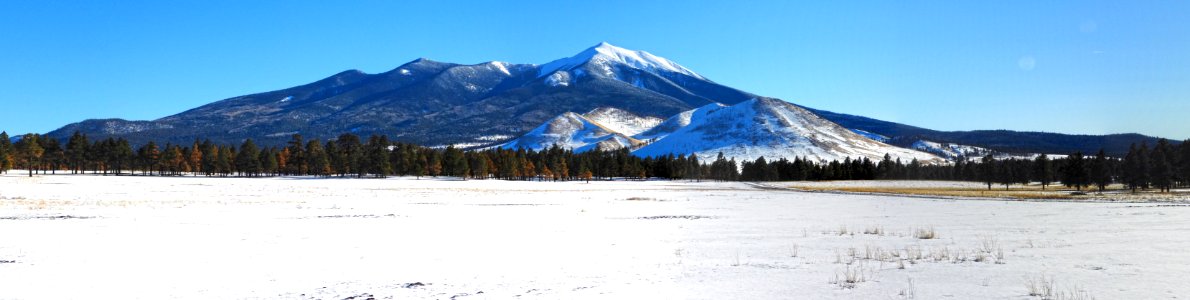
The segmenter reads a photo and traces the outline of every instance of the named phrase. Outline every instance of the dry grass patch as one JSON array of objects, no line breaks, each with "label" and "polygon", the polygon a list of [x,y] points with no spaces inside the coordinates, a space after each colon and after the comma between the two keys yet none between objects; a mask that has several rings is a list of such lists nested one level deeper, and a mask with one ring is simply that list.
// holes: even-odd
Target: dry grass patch
[{"label": "dry grass patch", "polygon": [[1068,191],[1050,190],[1044,190],[1029,188],[1019,188],[1007,190],[999,189],[990,190],[977,188],[956,188],[896,187],[798,187],[802,189],[816,191],[834,191],[858,193],[869,193],[890,194],[911,195],[957,197],[997,198],[1016,199],[1075,199],[1080,197],[1071,195]]}]

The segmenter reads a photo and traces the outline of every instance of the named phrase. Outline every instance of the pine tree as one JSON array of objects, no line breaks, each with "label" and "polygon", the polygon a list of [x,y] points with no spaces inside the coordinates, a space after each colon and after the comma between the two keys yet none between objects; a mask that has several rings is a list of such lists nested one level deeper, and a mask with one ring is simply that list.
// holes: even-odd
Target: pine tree
[{"label": "pine tree", "polygon": [[81,173],[87,160],[86,153],[90,144],[86,136],[77,131],[76,130],[69,139],[66,148],[67,165],[72,174],[76,174]]},{"label": "pine tree", "polygon": [[1041,154],[1034,160],[1033,167],[1033,179],[1039,181],[1041,184],[1044,191],[1047,186],[1053,182],[1054,174],[1053,164],[1046,154]]},{"label": "pine tree", "polygon": [[235,172],[235,163],[234,165],[235,154],[231,146],[225,146],[223,147],[219,147],[219,152],[217,164],[218,173],[222,176],[225,177]]},{"label": "pine tree", "polygon": [[[1179,145],[1179,155],[1178,163],[1180,172],[1179,173],[1180,180],[1182,181],[1183,186],[1190,186],[1190,139],[1187,139]],[[4,143],[1,140],[0,143]]]},{"label": "pine tree", "polygon": [[255,177],[260,174],[261,166],[259,159],[259,150],[253,141],[249,138],[241,145],[235,159],[235,165],[239,173],[248,177]]},{"label": "pine tree", "polygon": [[1173,184],[1175,173],[1172,165],[1173,151],[1171,146],[1168,141],[1164,139],[1160,139],[1157,144],[1153,149],[1150,161],[1150,171],[1152,184],[1162,192],[1169,192]]},{"label": "pine tree", "polygon": [[265,176],[276,176],[278,169],[278,164],[276,152],[275,148],[268,148],[260,152],[259,158],[258,158],[261,164],[261,170]]},{"label": "pine tree", "polygon": [[419,179],[423,176],[426,176],[428,172],[426,167],[429,163],[427,157],[423,151],[417,151],[416,158],[414,162],[411,166],[411,173]]},{"label": "pine tree", "polygon": [[979,172],[978,172],[980,180],[986,184],[989,190],[991,190],[992,185],[996,180],[996,161],[992,155],[989,154],[982,158],[979,167],[978,165]]},{"label": "pine tree", "polygon": [[203,152],[200,144],[198,140],[196,139],[189,150],[187,154],[187,161],[191,168],[191,172],[195,175],[205,170],[202,169],[204,165],[203,158]]},{"label": "pine tree", "polygon": [[168,145],[162,155],[162,160],[168,172],[172,175],[178,175],[184,167],[186,162],[185,158],[180,147],[176,145]]},{"label": "pine tree", "polygon": [[38,141],[39,136],[34,134],[26,134],[20,138],[15,145],[16,151],[16,156],[18,161],[25,166],[28,171],[28,176],[32,177],[36,168],[39,164],[41,158],[44,153],[44,150]]},{"label": "pine tree", "polygon": [[143,174],[150,174],[156,169],[160,156],[160,150],[156,143],[150,140],[146,145],[139,148],[136,153],[136,161]]},{"label": "pine tree", "polygon": [[43,167],[41,169],[42,174],[45,174],[47,169],[52,174],[56,174],[56,171],[65,163],[65,153],[57,139],[47,137],[38,138],[44,151],[42,162]]},{"label": "pine tree", "polygon": [[7,174],[9,170],[13,167],[13,148],[11,144],[10,138],[6,131],[0,131],[0,172]]},{"label": "pine tree", "polygon": [[307,174],[308,164],[306,161],[305,154],[302,147],[305,145],[303,138],[300,134],[293,134],[286,148],[288,156],[284,159],[286,167],[285,173],[293,175],[303,175]]},{"label": "pine tree", "polygon": [[1090,172],[1091,180],[1097,187],[1100,193],[1103,192],[1107,185],[1111,184],[1112,180],[1109,163],[1104,150],[1100,149],[1093,160],[1090,163]]},{"label": "pine tree", "polygon": [[392,167],[389,158],[389,149],[390,143],[385,136],[372,135],[369,139],[363,164],[368,166],[368,172],[379,178],[385,178],[392,173]]},{"label": "pine tree", "polygon": [[[307,154],[307,158],[309,162],[309,171],[311,175],[322,176],[330,176],[332,173],[331,165],[329,161],[329,157],[326,150],[318,140],[312,140],[307,143],[305,151]],[[330,147],[333,143],[326,144]]]},{"label": "pine tree", "polygon": [[1087,186],[1089,183],[1089,176],[1083,156],[1081,152],[1076,152],[1066,158],[1062,173],[1062,181],[1065,186],[1070,187],[1074,187],[1081,192],[1081,188]]}]

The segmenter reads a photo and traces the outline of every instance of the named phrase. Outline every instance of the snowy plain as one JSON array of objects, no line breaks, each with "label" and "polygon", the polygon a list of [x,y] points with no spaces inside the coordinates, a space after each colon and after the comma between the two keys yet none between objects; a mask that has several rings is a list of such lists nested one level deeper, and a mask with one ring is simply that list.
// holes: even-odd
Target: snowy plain
[{"label": "snowy plain", "polygon": [[[63,176],[26,177],[15,172],[0,177],[0,299],[109,299],[114,298],[273,299],[955,299],[1036,299],[1025,285],[1052,281],[1053,293],[1108,299],[1175,299],[1190,295],[1183,277],[1190,271],[1190,207],[1163,204],[1040,202],[937,199],[819,193],[766,189],[745,183],[666,181],[630,182],[536,182],[434,179],[194,178]],[[921,230],[935,231],[934,239],[918,239]]]}]

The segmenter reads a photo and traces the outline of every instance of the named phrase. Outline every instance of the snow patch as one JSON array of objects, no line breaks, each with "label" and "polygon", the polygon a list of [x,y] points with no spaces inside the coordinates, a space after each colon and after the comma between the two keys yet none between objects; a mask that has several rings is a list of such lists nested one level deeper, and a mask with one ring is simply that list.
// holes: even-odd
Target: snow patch
[{"label": "snow patch", "polygon": [[714,159],[721,151],[725,156],[739,160],[754,160],[762,156],[771,159],[802,157],[814,161],[824,161],[866,158],[875,161],[882,159],[885,154],[907,161],[915,159],[923,163],[932,164],[945,163],[943,159],[930,154],[889,145],[867,138],[819,117],[808,111],[784,101],[769,99],[753,99],[730,106],[707,105],[692,113],[688,124],[635,151],[637,156],[656,156],[670,154],[694,154],[705,160]]},{"label": "snow patch", "polygon": [[597,147],[606,150],[625,148],[634,148],[643,143],[610,129],[583,116],[572,112],[567,112],[546,122],[522,136],[499,146],[508,149],[524,148],[539,151],[557,145],[562,148],[569,149],[579,152],[591,150]]},{"label": "snow patch", "polygon": [[590,63],[600,67],[612,77],[612,65],[623,65],[657,74],[661,71],[685,75],[706,80],[702,76],[672,61],[644,51],[638,51],[625,49],[603,42],[572,57],[556,60],[541,66],[538,77],[547,76],[559,70],[568,70],[586,63]]},{"label": "snow patch", "polygon": [[882,142],[887,142],[890,138],[886,136],[881,135],[858,129],[849,129],[852,131],[860,135],[868,138],[871,139]]},{"label": "snow patch", "polygon": [[550,75],[546,80],[547,85],[556,87],[563,86],[569,86],[571,80],[570,73],[565,71],[557,71]]},{"label": "snow patch", "polygon": [[583,116],[607,128],[619,133],[629,136],[633,136],[650,129],[660,124],[663,120],[655,117],[642,117],[620,109],[609,107],[602,107],[583,114]]}]

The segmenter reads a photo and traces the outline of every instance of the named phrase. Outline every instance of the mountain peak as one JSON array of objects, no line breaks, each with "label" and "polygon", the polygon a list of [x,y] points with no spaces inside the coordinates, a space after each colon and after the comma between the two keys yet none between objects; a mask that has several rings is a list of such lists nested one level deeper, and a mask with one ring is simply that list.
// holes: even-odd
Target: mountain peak
[{"label": "mountain peak", "polygon": [[670,60],[657,56],[645,51],[632,50],[616,46],[606,42],[600,43],[581,52],[572,57],[556,60],[541,66],[539,77],[547,76],[559,70],[569,70],[586,63],[593,63],[599,65],[610,72],[610,66],[614,64],[624,65],[652,73],[667,72],[681,74],[705,80],[702,76]]}]

